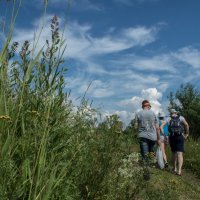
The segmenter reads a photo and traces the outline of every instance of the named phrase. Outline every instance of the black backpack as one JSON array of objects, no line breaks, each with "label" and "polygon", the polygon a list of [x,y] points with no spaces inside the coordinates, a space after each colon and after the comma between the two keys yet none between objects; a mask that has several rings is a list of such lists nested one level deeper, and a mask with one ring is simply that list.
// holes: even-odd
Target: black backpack
[{"label": "black backpack", "polygon": [[175,135],[181,135],[183,132],[183,128],[181,123],[180,118],[179,116],[171,116],[171,120],[169,122],[168,129],[170,134]]}]

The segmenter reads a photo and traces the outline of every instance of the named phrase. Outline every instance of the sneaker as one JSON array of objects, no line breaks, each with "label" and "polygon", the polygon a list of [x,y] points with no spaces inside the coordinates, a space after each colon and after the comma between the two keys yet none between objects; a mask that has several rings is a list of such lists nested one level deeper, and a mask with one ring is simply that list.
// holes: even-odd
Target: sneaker
[{"label": "sneaker", "polygon": [[169,164],[168,166],[168,162],[165,163],[165,168],[168,168]]}]

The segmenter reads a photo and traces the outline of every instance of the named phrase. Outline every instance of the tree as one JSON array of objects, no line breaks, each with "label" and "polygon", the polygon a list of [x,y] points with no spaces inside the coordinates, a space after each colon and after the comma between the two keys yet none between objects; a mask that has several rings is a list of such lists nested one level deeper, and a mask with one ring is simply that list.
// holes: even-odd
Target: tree
[{"label": "tree", "polygon": [[189,124],[190,128],[190,134],[195,138],[199,138],[200,136],[199,132],[200,128],[200,123],[199,125],[200,117],[199,115],[200,111],[200,94],[199,92],[192,84],[188,83],[184,85],[182,85],[181,84],[180,89],[177,90],[175,94],[174,95],[171,91],[168,97],[170,102],[169,107],[169,109],[173,107],[174,108],[182,115],[185,117]]}]

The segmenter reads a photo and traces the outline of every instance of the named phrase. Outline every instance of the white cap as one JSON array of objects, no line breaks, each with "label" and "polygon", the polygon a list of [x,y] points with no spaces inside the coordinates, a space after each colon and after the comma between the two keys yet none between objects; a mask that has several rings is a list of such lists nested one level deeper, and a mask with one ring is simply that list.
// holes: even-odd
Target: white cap
[{"label": "white cap", "polygon": [[172,109],[171,108],[170,113],[176,113],[178,112],[174,109]]},{"label": "white cap", "polygon": [[159,112],[158,115],[158,117],[165,117],[165,113],[161,112]]}]

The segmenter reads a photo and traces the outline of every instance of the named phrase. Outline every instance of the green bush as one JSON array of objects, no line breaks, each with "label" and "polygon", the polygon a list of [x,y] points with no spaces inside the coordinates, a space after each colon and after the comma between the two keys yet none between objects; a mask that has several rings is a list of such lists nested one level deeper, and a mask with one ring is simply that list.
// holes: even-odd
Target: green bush
[{"label": "green bush", "polygon": [[191,139],[192,140],[187,141],[186,144],[186,149],[184,157],[185,158],[184,161],[184,167],[189,170],[195,174],[196,174],[197,177],[200,178],[200,172],[199,168],[200,164],[200,153],[199,155],[200,149],[200,144],[199,140],[197,140],[195,141]]}]

